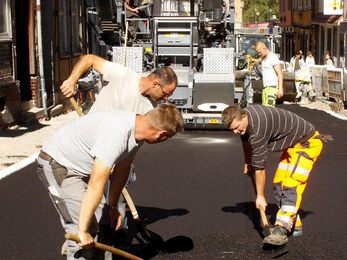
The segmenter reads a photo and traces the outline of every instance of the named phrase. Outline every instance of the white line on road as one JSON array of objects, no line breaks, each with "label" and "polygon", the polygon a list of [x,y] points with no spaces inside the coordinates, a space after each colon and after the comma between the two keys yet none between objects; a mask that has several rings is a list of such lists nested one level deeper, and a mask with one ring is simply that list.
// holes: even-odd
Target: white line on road
[{"label": "white line on road", "polygon": [[13,173],[22,169],[35,161],[35,160],[38,156],[39,152],[36,152],[36,153],[30,156],[25,159],[24,159],[13,165],[1,171],[0,172],[0,180],[9,175]]}]

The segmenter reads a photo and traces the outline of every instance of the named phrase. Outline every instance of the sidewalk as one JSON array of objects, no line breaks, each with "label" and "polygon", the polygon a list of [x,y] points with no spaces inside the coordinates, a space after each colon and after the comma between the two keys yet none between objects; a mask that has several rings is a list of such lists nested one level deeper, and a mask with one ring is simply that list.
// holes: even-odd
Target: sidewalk
[{"label": "sidewalk", "polygon": [[26,124],[16,125],[0,132],[0,172],[6,168],[19,162],[26,158],[28,158],[39,151],[46,140],[56,131],[61,127],[78,117],[77,113],[74,111],[54,117],[49,121],[45,121],[45,119],[40,119],[38,123],[32,123]]}]

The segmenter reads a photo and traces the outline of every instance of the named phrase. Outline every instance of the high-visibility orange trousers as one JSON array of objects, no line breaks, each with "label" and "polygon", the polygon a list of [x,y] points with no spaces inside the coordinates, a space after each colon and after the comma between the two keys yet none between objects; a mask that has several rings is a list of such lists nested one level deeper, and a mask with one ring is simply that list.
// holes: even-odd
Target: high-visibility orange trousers
[{"label": "high-visibility orange trousers", "polygon": [[283,152],[280,162],[273,181],[273,188],[276,201],[280,209],[277,214],[275,224],[284,227],[290,232],[295,225],[295,230],[302,230],[302,224],[298,214],[297,213],[302,200],[302,195],[305,190],[310,171],[321,153],[323,146],[322,140],[320,138],[318,131],[316,131],[314,135],[307,141],[303,144],[296,144],[293,148],[289,148]]}]

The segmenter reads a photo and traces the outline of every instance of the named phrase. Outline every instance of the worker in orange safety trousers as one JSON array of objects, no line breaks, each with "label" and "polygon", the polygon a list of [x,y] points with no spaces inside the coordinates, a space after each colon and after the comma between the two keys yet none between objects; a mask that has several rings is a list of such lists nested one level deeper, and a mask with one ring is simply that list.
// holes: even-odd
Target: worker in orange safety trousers
[{"label": "worker in orange safety trousers", "polygon": [[288,242],[288,235],[298,235],[302,234],[302,223],[297,213],[302,199],[302,195],[306,187],[309,174],[314,164],[318,158],[323,148],[323,141],[333,140],[331,136],[318,134],[319,133],[312,124],[292,112],[278,108],[257,105],[253,105],[242,109],[238,107],[232,106],[227,107],[222,113],[222,121],[224,125],[235,133],[241,135],[245,159],[244,173],[250,176],[254,173],[255,183],[257,195],[256,198],[256,208],[263,206],[266,210],[267,203],[264,195],[265,191],[265,163],[268,151],[283,151],[273,182],[274,193],[279,209],[276,218],[275,226],[272,230],[270,235],[265,237],[263,242],[266,244],[278,245],[282,245]]}]

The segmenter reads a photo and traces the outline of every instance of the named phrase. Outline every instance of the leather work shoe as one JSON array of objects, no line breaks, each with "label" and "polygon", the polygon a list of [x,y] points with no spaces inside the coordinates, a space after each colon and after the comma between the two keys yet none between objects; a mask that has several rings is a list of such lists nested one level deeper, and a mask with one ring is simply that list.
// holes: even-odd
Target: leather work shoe
[{"label": "leather work shoe", "polygon": [[[302,228],[301,230],[294,229],[294,231],[293,232],[288,235],[290,235],[294,237],[300,236],[304,235],[303,234]],[[270,228],[270,233],[272,233],[274,229],[275,228]]]},{"label": "leather work shoe", "polygon": [[287,231],[286,229],[280,226],[275,226],[273,230],[270,235],[264,238],[263,243],[265,244],[278,245],[276,246],[282,245],[288,242]]}]

